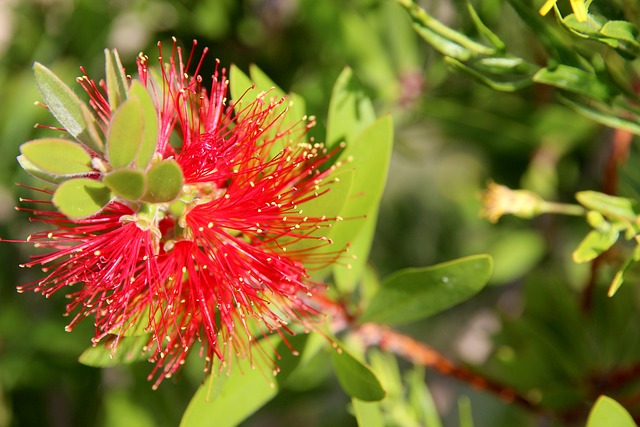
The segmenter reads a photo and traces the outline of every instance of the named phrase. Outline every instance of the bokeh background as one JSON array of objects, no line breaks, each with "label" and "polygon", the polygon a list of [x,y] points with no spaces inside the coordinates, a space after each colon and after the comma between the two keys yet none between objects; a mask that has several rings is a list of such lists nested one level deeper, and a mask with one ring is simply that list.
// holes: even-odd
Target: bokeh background
[{"label": "bokeh background", "polygon": [[[54,125],[46,110],[33,105],[39,99],[31,68],[34,60],[45,64],[81,93],[75,81],[81,64],[95,80],[103,76],[103,48],[117,48],[129,73],[135,73],[135,59],[140,50],[156,58],[158,39],[169,49],[172,35],[187,49],[193,39],[210,48],[206,68],[213,69],[213,58],[219,58],[223,66],[256,64],[284,89],[301,94],[307,101],[307,111],[319,119],[313,134],[322,141],[332,84],[344,67],[351,67],[373,100],[379,114],[392,114],[395,122],[395,148],[370,263],[381,277],[406,266],[425,266],[471,254],[493,253],[496,269],[490,286],[473,300],[405,331],[457,360],[481,366],[493,355],[509,348],[496,346],[490,336],[500,332],[503,316],[518,317],[522,312],[524,282],[549,283],[553,275],[565,289],[577,289],[585,282],[589,269],[565,262],[586,227],[580,220],[543,218],[533,223],[508,218],[493,226],[479,217],[480,203],[478,195],[489,179],[515,187],[524,186],[550,198],[569,201],[576,190],[598,187],[609,132],[553,102],[551,91],[537,87],[513,94],[498,93],[448,72],[440,56],[417,37],[404,10],[392,0],[0,0],[0,238],[23,240],[32,228],[26,214],[13,210],[19,196],[28,196],[30,190],[14,185],[33,181],[17,167],[18,145],[48,131],[34,128],[34,124]],[[92,334],[90,321],[70,333],[65,332],[64,297],[61,293],[46,301],[40,295],[16,293],[15,286],[36,279],[39,273],[18,268],[29,257],[29,245],[0,242],[0,427],[9,426],[176,426],[203,374],[187,366],[182,375],[153,391],[145,378],[151,366],[143,362],[119,368],[95,369],[78,364],[77,357],[89,345]],[[250,426],[356,426],[355,418],[349,413],[349,400],[331,376],[321,376],[300,388],[286,391],[243,425]],[[434,372],[427,372],[426,379],[446,425],[457,426],[458,397],[469,396],[476,426],[532,425],[527,413]],[[533,61],[542,61],[545,55],[511,9],[500,0],[484,0],[476,5],[485,22],[509,41],[511,50]],[[473,32],[468,16],[458,12],[464,4],[461,0],[444,0],[424,5],[432,14],[455,27]],[[318,365],[320,374],[329,367]]]}]

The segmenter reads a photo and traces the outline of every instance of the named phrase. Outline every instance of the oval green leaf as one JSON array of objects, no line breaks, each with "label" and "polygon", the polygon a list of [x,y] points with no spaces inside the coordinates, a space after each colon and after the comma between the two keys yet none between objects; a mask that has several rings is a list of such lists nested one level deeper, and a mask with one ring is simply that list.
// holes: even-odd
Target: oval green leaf
[{"label": "oval green leaf", "polygon": [[146,169],[150,162],[156,150],[158,134],[158,120],[156,108],[152,98],[147,89],[137,80],[132,82],[129,94],[130,97],[134,97],[138,99],[142,108],[144,127],[144,133],[138,153],[135,159],[135,164],[138,169]]},{"label": "oval green leaf", "polygon": [[20,164],[21,168],[31,175],[44,181],[50,183],[55,184],[59,184],[72,177],[51,174],[40,169],[34,165],[22,155],[17,157],[18,164]]},{"label": "oval green leaf", "polygon": [[102,153],[103,149],[103,143],[99,136],[95,126],[95,120],[87,107],[75,94],[70,88],[66,85],[51,71],[37,61],[34,65],[34,72],[37,86],[40,93],[45,104],[56,119],[70,134],[96,152]]},{"label": "oval green leaf", "polygon": [[71,219],[82,219],[93,215],[101,211],[111,200],[114,197],[107,187],[102,183],[95,180],[84,178],[72,179],[61,184],[56,190],[53,197],[53,203],[59,211]]},{"label": "oval green leaf", "polygon": [[107,140],[107,157],[109,162],[114,169],[125,167],[131,165],[135,160],[141,146],[144,132],[144,117],[141,103],[139,99],[135,98],[130,98],[122,104],[114,114],[108,131]]},{"label": "oval green leaf", "polygon": [[332,362],[338,381],[345,392],[350,396],[368,402],[381,400],[385,397],[386,393],[379,381],[370,368],[359,361],[342,348],[337,351],[332,351],[331,356]]},{"label": "oval green leaf", "polygon": [[138,170],[130,168],[124,168],[112,172],[104,177],[103,181],[106,186],[118,196],[128,200],[138,200],[146,193],[146,177],[144,173]]},{"label": "oval green leaf", "polygon": [[144,351],[144,347],[149,343],[149,334],[124,337],[120,338],[115,349],[109,348],[109,344],[101,345],[87,348],[79,357],[79,362],[87,366],[96,367],[107,367],[131,363],[138,361],[147,359],[148,357]]},{"label": "oval green leaf", "polygon": [[625,427],[636,427],[636,424],[631,416],[624,407],[610,397],[604,396],[600,396],[593,407],[589,415],[587,422],[586,427],[602,427],[606,426]]},{"label": "oval green leaf", "polygon": [[492,272],[492,258],[487,255],[476,255],[424,268],[411,268],[398,271],[385,279],[380,289],[366,308],[360,319],[360,323],[373,322],[385,324],[400,324],[419,320],[440,312],[470,298],[482,289],[488,281]]},{"label": "oval green leaf", "polygon": [[25,143],[20,146],[20,152],[29,162],[42,171],[55,175],[74,175],[93,171],[91,164],[91,156],[80,145],[68,140],[51,138],[45,139],[33,140]]},{"label": "oval green leaf", "polygon": [[174,200],[181,192],[184,181],[183,175],[180,167],[175,160],[164,160],[150,168],[147,172],[147,191],[143,200],[153,203],[162,203]]}]

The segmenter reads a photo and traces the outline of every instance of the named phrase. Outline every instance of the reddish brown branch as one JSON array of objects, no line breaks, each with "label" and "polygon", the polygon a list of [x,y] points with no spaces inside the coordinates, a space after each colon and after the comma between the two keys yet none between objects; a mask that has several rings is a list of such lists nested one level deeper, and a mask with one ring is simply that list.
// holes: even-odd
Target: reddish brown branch
[{"label": "reddish brown branch", "polygon": [[444,375],[458,379],[474,388],[486,391],[494,394],[507,403],[515,403],[535,412],[544,412],[540,406],[515,390],[494,380],[487,378],[472,371],[466,367],[455,363],[434,349],[388,327],[370,323],[361,326],[358,330],[359,335],[363,338],[368,345],[374,345],[385,351],[391,352],[408,360],[415,364],[431,368]]}]

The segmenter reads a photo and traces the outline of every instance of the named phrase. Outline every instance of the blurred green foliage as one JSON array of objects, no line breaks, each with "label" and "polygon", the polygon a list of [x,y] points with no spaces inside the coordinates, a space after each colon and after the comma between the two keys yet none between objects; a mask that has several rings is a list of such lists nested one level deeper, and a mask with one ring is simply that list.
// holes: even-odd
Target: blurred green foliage
[{"label": "blurred green foliage", "polygon": [[[622,399],[638,395],[640,383],[625,383],[625,390],[615,389],[614,374],[631,371],[640,361],[637,321],[640,299],[633,279],[612,299],[603,298],[617,263],[615,250],[594,276],[588,265],[574,265],[570,254],[590,228],[580,219],[542,217],[532,222],[507,217],[496,227],[479,218],[479,192],[489,178],[513,187],[524,187],[552,200],[570,201],[578,190],[602,189],[614,132],[557,102],[552,88],[534,84],[514,93],[498,92],[448,70],[443,58],[414,32],[409,15],[397,3],[387,0],[109,0],[28,0],[0,2],[0,236],[5,239],[24,239],[35,226],[11,208],[19,196],[29,197],[30,191],[13,183],[31,184],[15,160],[20,143],[51,132],[33,127],[35,123],[54,125],[47,111],[32,104],[39,99],[31,66],[36,60],[52,68],[65,82],[73,82],[82,64],[93,78],[102,78],[104,47],[117,48],[127,70],[134,71],[136,54],[143,50],[152,60],[157,54],[156,41],[176,37],[184,47],[194,38],[226,67],[233,63],[243,70],[255,63],[285,90],[295,91],[305,99],[307,112],[319,118],[312,135],[324,141],[332,84],[346,65],[352,68],[380,113],[392,113],[395,125],[395,147],[371,256],[373,269],[381,278],[403,267],[423,266],[485,251],[494,256],[495,272],[491,287],[461,306],[406,328],[411,335],[501,381],[560,414],[549,425],[584,425],[596,385]],[[30,255],[26,246],[3,243],[0,250],[0,426],[176,426],[203,376],[198,363],[187,363],[182,375],[153,392],[146,378],[149,366],[143,363],[98,370],[76,362],[92,335],[90,322],[83,322],[72,335],[65,332],[64,298],[61,293],[47,301],[35,294],[17,295],[15,286],[38,279],[37,272],[17,268]],[[329,375],[328,358],[320,356],[268,405],[243,425],[250,426],[300,425],[311,427],[356,425],[356,417],[343,410],[348,406],[361,420],[371,408],[352,404]],[[468,417],[463,400],[458,411],[457,396],[468,395],[475,426],[527,426],[546,416],[527,412],[440,375],[428,373],[427,382],[446,427]],[[544,47],[511,6],[537,8],[540,2],[484,0],[473,3],[480,19],[507,44],[510,53],[536,65],[545,65],[548,57]],[[421,387],[422,370],[377,374],[385,380],[392,400],[408,396],[418,402],[410,408],[389,403],[383,410],[400,426],[412,422],[438,426],[429,391]],[[430,2],[426,7],[432,15],[465,34],[476,37],[478,30],[462,1]],[[602,16],[639,22],[640,8],[635,1],[595,1]],[[634,147],[620,173],[619,191],[625,196],[639,196],[638,151]],[[552,15],[538,21],[580,51],[605,48],[600,41],[585,40],[560,28]],[[637,63],[613,58],[619,76],[630,81],[637,73]],[[593,299],[585,311],[584,288],[593,285]],[[370,361],[374,368],[384,365],[374,353]],[[424,408],[424,413],[412,413],[416,406]],[[476,339],[471,346],[464,337]]]}]

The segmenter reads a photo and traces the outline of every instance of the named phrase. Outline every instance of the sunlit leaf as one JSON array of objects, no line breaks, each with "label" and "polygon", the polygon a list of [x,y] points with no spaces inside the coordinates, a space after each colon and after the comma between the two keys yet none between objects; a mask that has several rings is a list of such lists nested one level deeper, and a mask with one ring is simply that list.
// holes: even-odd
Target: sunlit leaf
[{"label": "sunlit leaf", "polygon": [[606,230],[593,230],[588,233],[573,253],[573,260],[578,263],[589,262],[607,250],[617,242],[619,235],[619,231],[614,228]]},{"label": "sunlit leaf", "polygon": [[366,95],[363,89],[352,73],[351,69],[345,68],[339,76],[334,85],[330,102],[327,123],[327,132],[326,136],[327,146],[330,149],[340,142],[345,142],[349,143],[361,132],[368,126],[375,121],[375,113],[373,105],[371,101]]},{"label": "sunlit leaf", "polygon": [[181,192],[184,180],[181,168],[175,160],[174,159],[164,160],[150,168],[147,172],[147,191],[143,199],[153,203],[162,203],[174,200]]},{"label": "sunlit leaf", "polygon": [[[384,188],[391,154],[393,139],[393,128],[390,116],[385,116],[375,121],[356,137],[347,147],[340,158],[346,160],[345,168],[353,168],[355,174],[349,198],[340,216],[345,220],[335,224],[330,235],[337,248],[345,247],[348,243],[355,239],[365,226],[365,222],[374,220]],[[368,248],[361,248],[364,254],[368,252]]]},{"label": "sunlit leaf", "polygon": [[66,181],[59,186],[56,190],[53,197],[53,203],[60,212],[72,219],[79,219],[91,216],[102,210],[111,200],[114,197],[107,187],[102,183],[95,180],[84,178],[79,178]]},{"label": "sunlit leaf", "polygon": [[381,406],[376,402],[366,402],[356,398],[352,398],[352,403],[356,419],[359,427],[385,427],[385,421]]},{"label": "sunlit leaf", "polygon": [[586,427],[615,427],[636,427],[636,424],[631,416],[624,407],[610,397],[604,396],[600,396],[592,408],[587,421]]},{"label": "sunlit leaf", "polygon": [[[332,218],[340,215],[347,200],[350,194],[354,174],[354,170],[344,170],[331,175],[320,183],[320,191],[324,191],[326,184],[330,183],[329,191],[321,196],[312,199],[299,205],[304,217],[323,217]],[[331,228],[327,227],[323,227],[315,230],[306,235],[317,238],[315,239],[305,238],[298,240],[287,246],[287,251],[309,250],[316,247],[322,251],[330,251],[334,248],[337,250],[343,249],[332,244],[327,246],[328,241],[327,236],[331,233]]]},{"label": "sunlit leaf", "polygon": [[104,49],[105,59],[105,64],[107,91],[109,104],[112,112],[116,111],[119,106],[127,99],[127,79],[117,51],[113,49],[114,50]]},{"label": "sunlit leaf", "polygon": [[561,64],[553,68],[541,68],[533,77],[534,82],[545,84],[585,96],[589,98],[604,102],[609,101],[612,96],[610,87],[600,81],[596,75],[580,69]]},{"label": "sunlit leaf", "polygon": [[[246,359],[232,361],[229,371],[225,368],[218,372],[214,373],[215,377],[206,379],[192,398],[181,420],[180,427],[234,427],[252,414],[274,397],[278,392],[280,387],[294,370],[299,361],[300,357],[294,355],[285,343],[281,342],[279,338],[269,337],[269,344],[263,343],[264,357],[254,358],[253,362]],[[287,338],[299,352],[303,349],[306,336]],[[274,378],[272,373],[273,367],[264,365],[267,359],[275,361],[281,370]]]},{"label": "sunlit leaf", "polygon": [[71,175],[91,172],[93,169],[91,165],[91,156],[77,143],[67,140],[51,138],[28,141],[20,146],[20,151],[25,158],[32,164],[39,169],[50,174],[57,175]]},{"label": "sunlit leaf", "polygon": [[135,336],[121,337],[114,349],[108,347],[112,344],[100,345],[87,348],[79,357],[79,362],[87,366],[98,367],[103,367],[116,366],[120,364],[125,364],[147,359],[148,357],[143,350],[149,339],[149,334]]},{"label": "sunlit leaf", "polygon": [[123,103],[113,115],[109,129],[107,139],[107,157],[109,162],[113,168],[120,168],[128,166],[134,162],[142,144],[144,133],[144,115],[141,101],[136,97],[131,97]]},{"label": "sunlit leaf", "polygon": [[472,5],[468,0],[467,2],[467,9],[477,29],[479,34],[487,41],[499,52],[505,51],[506,47],[505,43],[492,31],[483,23],[476,11]]},{"label": "sunlit leaf", "polygon": [[17,156],[17,160],[22,169],[31,175],[44,181],[50,183],[55,184],[59,184],[72,177],[61,175],[54,175],[50,173],[44,171],[33,164],[26,159],[23,155]]},{"label": "sunlit leaf", "polygon": [[619,219],[634,220],[640,213],[640,205],[634,200],[622,197],[615,196],[593,191],[583,191],[576,194],[576,198],[581,204],[587,208],[601,213],[606,217],[614,219]]},{"label": "sunlit leaf", "polygon": [[34,72],[37,86],[44,102],[50,111],[58,121],[70,134],[96,152],[101,153],[104,145],[98,135],[93,117],[85,104],[77,97],[73,91],[52,72],[42,64],[36,62],[34,65]]},{"label": "sunlit leaf", "polygon": [[374,322],[386,324],[399,324],[419,320],[442,311],[471,297],[481,290],[490,278],[492,270],[492,259],[486,255],[476,255],[424,268],[411,268],[398,271],[385,279],[379,291],[365,309],[359,322]]},{"label": "sunlit leaf", "polygon": [[156,108],[152,99],[148,91],[138,80],[132,82],[129,94],[130,97],[134,97],[139,100],[142,111],[144,127],[142,141],[135,159],[135,164],[138,169],[146,169],[154,154],[157,146],[158,132],[158,121]]},{"label": "sunlit leaf", "polygon": [[130,168],[122,168],[114,171],[106,175],[103,180],[104,184],[117,195],[128,200],[138,200],[146,193],[146,177],[144,173],[136,169]]},{"label": "sunlit leaf", "polygon": [[374,401],[378,401],[384,398],[386,393],[380,383],[371,369],[356,359],[343,348],[338,351],[332,351],[331,356],[336,375],[340,384],[345,392],[351,396],[367,402]]}]

